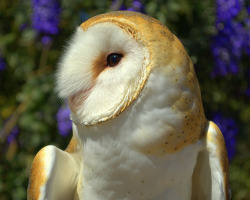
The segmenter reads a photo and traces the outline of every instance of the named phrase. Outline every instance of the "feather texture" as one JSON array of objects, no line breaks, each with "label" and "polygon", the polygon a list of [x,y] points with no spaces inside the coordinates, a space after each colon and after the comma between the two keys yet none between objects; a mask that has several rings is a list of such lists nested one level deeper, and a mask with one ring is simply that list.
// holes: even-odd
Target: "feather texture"
[{"label": "feather texture", "polygon": [[[173,200],[206,199],[228,199],[228,162],[223,137],[216,125],[206,120],[203,108],[199,85],[192,62],[178,38],[157,20],[145,15],[133,12],[125,11],[104,14],[92,18],[83,23],[76,31],[60,61],[57,77],[57,90],[60,97],[68,100],[71,110],[71,117],[73,124],[73,137],[66,151],[62,151],[52,146],[45,147],[35,158],[32,167],[28,192],[28,199],[59,199],[63,198],[86,200],[160,200],[169,199]],[[107,57],[114,52],[122,56],[120,61],[114,66],[107,65]]]}]

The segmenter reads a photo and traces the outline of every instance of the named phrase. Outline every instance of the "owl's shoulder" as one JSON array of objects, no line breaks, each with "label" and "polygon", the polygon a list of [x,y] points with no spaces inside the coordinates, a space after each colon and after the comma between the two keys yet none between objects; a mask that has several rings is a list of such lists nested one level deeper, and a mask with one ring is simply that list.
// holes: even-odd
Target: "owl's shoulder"
[{"label": "owl's shoulder", "polygon": [[[61,150],[53,145],[49,145],[40,150],[35,157],[31,168],[29,181],[28,192],[28,200],[59,199],[63,200],[68,199],[73,199],[77,182],[78,173],[79,169],[79,163],[73,154]],[[71,146],[68,151],[72,149]]]},{"label": "owl's shoulder", "polygon": [[41,188],[45,185],[48,180],[50,171],[51,170],[50,168],[49,170],[52,157],[50,157],[53,146],[47,146],[43,148],[37,153],[37,154],[34,159],[32,165],[30,172],[29,184],[28,189],[28,199],[40,199],[42,195],[41,192]]}]

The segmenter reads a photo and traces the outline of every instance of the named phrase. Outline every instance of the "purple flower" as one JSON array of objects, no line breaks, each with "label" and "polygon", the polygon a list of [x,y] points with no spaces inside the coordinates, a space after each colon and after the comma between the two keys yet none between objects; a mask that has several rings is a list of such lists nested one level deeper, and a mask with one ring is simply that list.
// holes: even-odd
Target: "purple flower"
[{"label": "purple flower", "polygon": [[[237,74],[239,70],[239,63],[242,57],[242,53],[244,49],[248,52],[250,47],[248,39],[249,37],[249,31],[243,23],[242,21],[237,21],[236,18],[244,7],[242,0],[217,0],[217,13],[216,11],[217,17],[216,21],[217,35],[213,37],[212,48],[212,53],[214,58],[215,64],[213,71],[210,76],[214,77],[219,75],[224,76],[228,74]],[[246,25],[248,22],[245,22]]]},{"label": "purple flower", "polygon": [[49,36],[43,36],[41,40],[42,44],[45,46],[46,46],[50,44],[51,44],[52,40],[53,39]]},{"label": "purple flower", "polygon": [[127,10],[132,11],[140,12],[144,12],[144,7],[142,3],[144,1],[140,0],[135,0],[132,2],[132,6],[127,9]]},{"label": "purple flower", "polygon": [[3,58],[0,56],[0,71],[2,71],[6,69],[6,64]]},{"label": "purple flower", "polygon": [[230,118],[223,117],[221,114],[222,113],[215,113],[212,120],[220,129],[224,137],[227,149],[229,161],[231,161],[235,154],[236,142],[236,136],[238,132],[238,128],[234,119]]},{"label": "purple flower", "polygon": [[58,111],[56,115],[57,120],[57,124],[58,130],[60,134],[60,135],[65,136],[66,136],[71,132],[72,128],[72,123],[70,119],[69,118],[70,114],[70,110],[69,108],[65,108],[61,107]]},{"label": "purple flower", "polygon": [[245,92],[246,96],[250,97],[250,87],[248,87]]},{"label": "purple flower", "polygon": [[19,133],[19,131],[18,127],[15,126],[10,133],[7,138],[7,143],[9,144],[13,142],[16,138]]},{"label": "purple flower", "polygon": [[[212,53],[215,60],[215,67],[213,73],[213,75],[220,75],[224,76],[228,74],[229,73],[236,74],[238,71],[238,64],[241,58],[242,54],[242,47],[244,40],[243,36],[244,32],[242,25],[239,23],[231,21],[228,21],[223,24],[218,23],[217,25],[218,33],[213,39],[214,39],[212,46]],[[218,27],[223,26],[223,29]]]},{"label": "purple flower", "polygon": [[58,0],[32,0],[33,13],[32,18],[32,25],[34,29],[36,29],[39,34],[46,35],[56,35],[59,31],[58,26],[60,18],[60,11],[61,13],[60,5],[60,1]]},{"label": "purple flower", "polygon": [[121,0],[113,0],[112,5],[111,4],[112,9],[117,10],[126,10],[131,11],[140,12],[144,13],[144,5],[143,7],[144,0],[134,0],[132,1],[132,5],[129,7],[127,7],[124,3],[123,4]]},{"label": "purple flower", "polygon": [[217,9],[216,13],[217,17],[217,21],[219,21],[223,22],[229,20],[230,20],[235,17],[239,14],[242,8],[242,0],[218,0],[216,1],[217,5]]}]

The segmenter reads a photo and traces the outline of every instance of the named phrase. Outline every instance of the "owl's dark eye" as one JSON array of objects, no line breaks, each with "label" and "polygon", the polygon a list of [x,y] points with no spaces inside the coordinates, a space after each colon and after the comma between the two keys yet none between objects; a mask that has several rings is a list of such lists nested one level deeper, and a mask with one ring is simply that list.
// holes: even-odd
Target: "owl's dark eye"
[{"label": "owl's dark eye", "polygon": [[116,53],[112,53],[108,55],[107,58],[107,64],[109,67],[113,67],[117,65],[120,61],[123,56],[122,54]]}]

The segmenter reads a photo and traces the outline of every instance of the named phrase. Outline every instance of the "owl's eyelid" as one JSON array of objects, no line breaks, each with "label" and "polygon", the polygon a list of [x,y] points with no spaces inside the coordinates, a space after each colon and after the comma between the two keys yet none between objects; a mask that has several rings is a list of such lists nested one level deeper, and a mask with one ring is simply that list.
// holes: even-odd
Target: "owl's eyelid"
[{"label": "owl's eyelid", "polygon": [[122,53],[118,51],[117,52],[115,51],[113,52],[109,52],[107,53],[107,57],[113,54],[119,54],[123,56],[121,57],[124,57],[124,53]]}]

